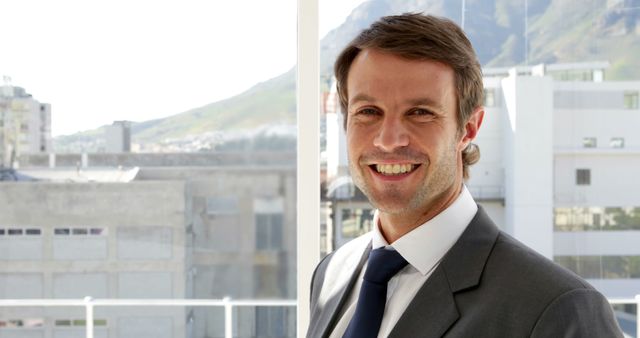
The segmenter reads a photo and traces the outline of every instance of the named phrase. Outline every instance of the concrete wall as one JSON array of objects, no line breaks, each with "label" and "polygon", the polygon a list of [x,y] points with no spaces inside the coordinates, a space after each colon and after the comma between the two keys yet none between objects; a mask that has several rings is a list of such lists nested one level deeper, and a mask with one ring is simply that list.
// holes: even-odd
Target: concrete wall
[{"label": "concrete wall", "polygon": [[[184,298],[187,292],[186,275],[187,249],[185,245],[187,211],[185,183],[181,181],[144,181],[124,183],[87,183],[3,182],[0,191],[0,228],[40,229],[42,234],[35,236],[0,236],[0,258],[0,298],[81,298],[88,296],[95,298]],[[96,311],[96,318],[107,320],[107,327],[97,329],[97,337],[184,337],[186,312],[185,308],[153,309],[128,308]],[[34,308],[0,308],[0,319],[40,318],[45,320],[45,328],[16,330],[22,336],[33,334],[46,338],[84,336],[84,327],[54,327],[54,319],[84,319],[82,308],[78,314],[68,308]],[[137,327],[120,326],[119,321],[141,319]],[[161,336],[156,334],[159,327],[163,329]]]}]

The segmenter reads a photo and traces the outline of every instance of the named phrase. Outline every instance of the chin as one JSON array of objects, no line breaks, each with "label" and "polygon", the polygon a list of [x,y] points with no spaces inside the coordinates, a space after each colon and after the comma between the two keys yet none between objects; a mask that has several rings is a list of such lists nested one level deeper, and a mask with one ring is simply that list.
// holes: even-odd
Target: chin
[{"label": "chin", "polygon": [[390,197],[380,198],[370,198],[373,196],[370,196],[369,199],[374,207],[378,209],[382,212],[390,214],[400,214],[405,212],[412,207],[411,199],[402,199]]}]

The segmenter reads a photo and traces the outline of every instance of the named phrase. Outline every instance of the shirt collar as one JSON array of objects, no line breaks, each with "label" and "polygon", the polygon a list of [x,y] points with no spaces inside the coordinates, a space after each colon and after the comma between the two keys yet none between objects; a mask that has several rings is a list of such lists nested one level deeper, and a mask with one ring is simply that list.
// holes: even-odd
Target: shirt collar
[{"label": "shirt collar", "polygon": [[372,244],[372,249],[383,247],[397,250],[408,262],[412,266],[418,270],[422,275],[426,275],[430,270],[434,268],[441,259],[459,238],[475,215],[478,208],[467,188],[463,184],[463,188],[457,199],[448,207],[438,215],[414,229],[397,240],[393,244],[389,245],[380,232],[378,224],[378,210],[375,211],[373,219]]}]

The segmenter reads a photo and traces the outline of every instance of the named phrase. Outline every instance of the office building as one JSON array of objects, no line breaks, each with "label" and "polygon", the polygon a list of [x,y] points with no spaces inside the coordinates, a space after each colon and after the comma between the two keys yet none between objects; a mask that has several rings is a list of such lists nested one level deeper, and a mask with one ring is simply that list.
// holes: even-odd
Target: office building
[{"label": "office building", "polygon": [[[24,155],[19,158],[21,174],[39,181],[0,181],[0,299],[81,299],[88,296],[98,299],[267,299],[295,299],[295,269],[295,153],[275,153],[92,154]],[[168,337],[224,337],[224,312],[222,308],[192,307],[100,307],[95,310],[96,337]],[[83,337],[85,328],[83,308],[0,308],[0,325],[12,327],[1,332],[4,337]],[[241,336],[293,337],[295,333],[295,308],[245,307],[235,311],[234,332]]]},{"label": "office building", "polygon": [[12,161],[21,154],[36,153],[46,153],[51,152],[52,148],[51,127],[51,105],[46,103],[41,103],[28,93],[22,87],[12,86],[8,82],[0,88],[0,155],[0,164],[6,167],[10,167],[13,165]]}]

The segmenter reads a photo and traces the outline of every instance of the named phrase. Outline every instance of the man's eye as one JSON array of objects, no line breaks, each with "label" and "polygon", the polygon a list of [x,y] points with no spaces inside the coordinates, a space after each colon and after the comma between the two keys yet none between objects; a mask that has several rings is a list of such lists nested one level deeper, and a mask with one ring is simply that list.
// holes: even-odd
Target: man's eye
[{"label": "man's eye", "polygon": [[371,108],[365,108],[357,111],[358,114],[365,115],[377,115],[378,113],[379,112],[375,109]]},{"label": "man's eye", "polygon": [[425,109],[418,108],[411,111],[410,110],[410,115],[423,116],[430,116],[434,114],[430,111]]}]

